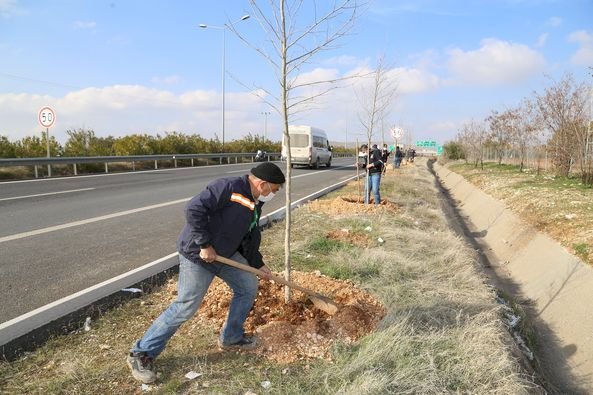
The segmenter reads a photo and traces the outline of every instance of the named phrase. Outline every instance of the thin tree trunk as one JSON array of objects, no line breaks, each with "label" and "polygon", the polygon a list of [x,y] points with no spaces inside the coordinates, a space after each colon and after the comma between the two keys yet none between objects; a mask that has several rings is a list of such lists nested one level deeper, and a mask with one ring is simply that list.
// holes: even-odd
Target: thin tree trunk
[{"label": "thin tree trunk", "polygon": [[360,181],[359,170],[359,166],[358,159],[359,161],[358,154],[358,147],[359,145],[358,138],[356,138],[356,157],[355,162],[357,174],[357,203],[361,202],[360,201]]},{"label": "thin tree trunk", "polygon": [[[285,13],[285,1],[281,0],[280,5],[282,44],[282,73],[281,77],[282,99],[282,107],[284,127],[284,133],[286,141],[287,153],[286,180],[285,235],[284,247],[285,253],[285,271],[284,276],[287,281],[291,281],[291,265],[290,246],[291,224],[291,163],[291,148],[289,131],[288,126],[287,69],[287,39]],[[285,302],[288,303],[291,297],[290,288],[285,285]]]}]

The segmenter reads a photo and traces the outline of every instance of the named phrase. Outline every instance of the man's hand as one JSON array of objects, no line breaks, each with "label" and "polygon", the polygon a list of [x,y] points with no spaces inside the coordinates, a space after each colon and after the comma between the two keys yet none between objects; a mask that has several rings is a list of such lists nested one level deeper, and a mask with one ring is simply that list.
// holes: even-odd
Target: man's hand
[{"label": "man's hand", "polygon": [[211,263],[215,261],[217,257],[217,254],[213,247],[214,246],[210,246],[206,248],[202,248],[200,251],[200,258],[206,262]]},{"label": "man's hand", "polygon": [[270,269],[265,265],[258,269],[264,273],[264,278],[267,280],[271,280],[271,275],[272,273]]},{"label": "man's hand", "polygon": [[367,169],[370,169],[374,167],[374,164],[368,164],[367,167]]}]

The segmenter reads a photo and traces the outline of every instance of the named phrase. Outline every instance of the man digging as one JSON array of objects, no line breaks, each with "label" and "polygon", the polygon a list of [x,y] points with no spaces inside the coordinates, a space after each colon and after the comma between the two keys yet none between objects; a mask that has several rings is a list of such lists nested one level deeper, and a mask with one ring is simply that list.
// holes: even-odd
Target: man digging
[{"label": "man digging", "polygon": [[226,349],[250,350],[259,347],[258,337],[246,335],[244,331],[244,323],[257,295],[258,278],[253,274],[215,261],[219,255],[259,269],[269,276],[272,272],[264,263],[259,250],[261,235],[258,225],[263,203],[272,199],[285,182],[285,177],[279,167],[270,162],[265,162],[251,169],[251,174],[240,177],[221,178],[210,183],[201,193],[190,200],[185,209],[186,223],[178,238],[179,263],[178,294],[176,299],[152,324],[141,339],[136,342],[126,359],[135,380],[148,384],[157,381],[153,363],[154,359],[160,354],[179,327],[196,313],[214,277],[219,277],[232,289],[233,293],[226,322],[224,324],[218,340],[219,348]]}]

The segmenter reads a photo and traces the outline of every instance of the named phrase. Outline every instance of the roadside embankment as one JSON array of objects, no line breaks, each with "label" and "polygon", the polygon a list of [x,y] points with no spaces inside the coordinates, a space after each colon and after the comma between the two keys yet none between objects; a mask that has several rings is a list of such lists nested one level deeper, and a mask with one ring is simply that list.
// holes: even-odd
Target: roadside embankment
[{"label": "roadside embankment", "polygon": [[434,169],[439,181],[446,189],[472,237],[481,247],[488,260],[498,285],[524,307],[535,329],[537,348],[536,353],[538,362],[544,375],[563,393],[590,393],[593,389],[593,317],[589,303],[593,298],[593,269],[571,254],[557,242],[521,221],[513,211],[466,180],[460,175],[436,163]]}]

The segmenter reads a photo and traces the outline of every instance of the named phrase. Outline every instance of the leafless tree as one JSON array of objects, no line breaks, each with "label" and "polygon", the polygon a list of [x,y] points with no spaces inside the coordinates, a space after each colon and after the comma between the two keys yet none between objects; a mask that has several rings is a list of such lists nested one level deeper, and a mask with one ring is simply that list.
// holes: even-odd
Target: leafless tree
[{"label": "leafless tree", "polygon": [[511,141],[518,119],[518,112],[514,109],[509,109],[500,113],[497,111],[493,111],[486,119],[489,125],[489,132],[488,139],[495,151],[498,160],[498,164],[501,165],[502,161],[507,153],[511,145]]},{"label": "leafless tree", "polygon": [[574,162],[579,162],[581,166],[581,173],[586,171],[583,167],[586,163],[587,155],[586,149],[587,133],[587,119],[586,106],[588,89],[584,83],[577,84],[573,77],[569,74],[545,90],[543,94],[536,96],[537,105],[545,127],[549,130],[552,136],[548,146],[553,155],[554,165],[558,174],[566,177],[570,175]]},{"label": "leafless tree", "polygon": [[463,124],[457,138],[459,142],[463,145],[466,158],[473,161],[475,167],[477,167],[479,163],[482,170],[483,169],[484,147],[488,137],[488,132],[485,125],[474,120],[471,120]]},{"label": "leafless tree", "polygon": [[372,138],[376,130],[378,124],[384,117],[388,116],[390,107],[397,89],[394,77],[390,69],[386,65],[384,55],[378,59],[377,65],[373,72],[369,77],[373,82],[369,85],[365,86],[358,92],[357,97],[360,103],[360,110],[358,114],[358,118],[364,129],[367,139],[370,148]]},{"label": "leafless tree", "polygon": [[[311,2],[303,0],[269,0],[265,2],[250,0],[252,14],[259,23],[266,35],[266,42],[255,45],[240,33],[229,25],[238,37],[262,56],[273,69],[280,87],[279,94],[274,94],[265,88],[257,87],[264,93],[259,97],[281,115],[283,123],[283,136],[287,149],[286,176],[287,180],[285,188],[286,202],[285,253],[285,279],[290,280],[291,269],[290,248],[291,222],[291,170],[290,137],[288,127],[291,117],[298,112],[307,109],[318,98],[339,86],[337,84],[345,78],[317,81],[304,80],[300,76],[303,68],[310,62],[313,57],[323,51],[334,49],[341,39],[349,33],[357,18],[360,6],[358,0],[337,0],[329,2]],[[290,290],[286,286],[285,291],[286,302],[290,301]]]},{"label": "leafless tree", "polygon": [[[394,76],[385,62],[385,58],[382,54],[378,59],[376,67],[369,78],[372,81],[370,85],[363,85],[362,89],[357,95],[360,105],[360,110],[358,114],[358,118],[365,131],[368,147],[367,156],[370,160],[372,138],[378,125],[389,112],[393,99],[397,89]],[[366,175],[368,180],[368,169],[366,169]],[[369,192],[365,187],[365,194]],[[369,186],[367,181],[365,185]],[[366,163],[370,163],[368,159]]]},{"label": "leafless tree", "polygon": [[523,171],[527,157],[530,148],[534,148],[538,140],[538,136],[541,134],[542,124],[541,118],[537,110],[536,103],[532,100],[525,98],[522,101],[520,106],[515,110],[517,115],[517,123],[512,135],[512,141],[513,145],[519,153],[520,159],[520,171]]}]

